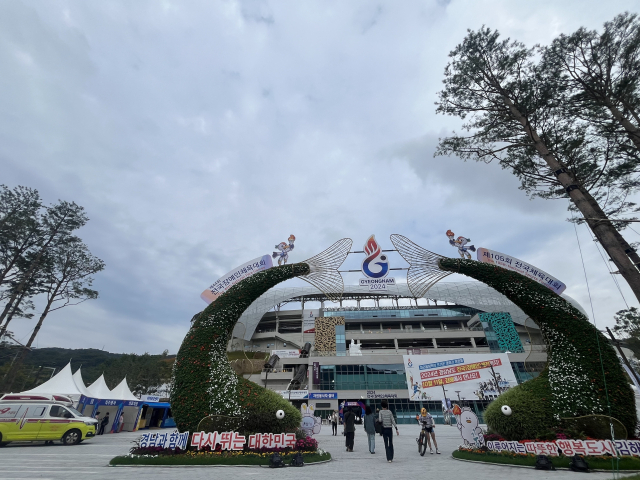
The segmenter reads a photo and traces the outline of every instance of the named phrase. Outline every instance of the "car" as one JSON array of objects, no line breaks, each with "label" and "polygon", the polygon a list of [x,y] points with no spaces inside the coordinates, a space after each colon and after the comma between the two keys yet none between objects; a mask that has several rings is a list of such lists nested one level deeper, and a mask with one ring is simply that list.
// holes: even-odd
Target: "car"
[{"label": "car", "polygon": [[47,442],[60,441],[65,445],[75,445],[96,435],[97,429],[97,420],[93,418],[84,416],[72,407],[73,401],[68,397],[61,395],[42,395],[6,394],[0,398],[0,447],[14,441],[43,441]]}]

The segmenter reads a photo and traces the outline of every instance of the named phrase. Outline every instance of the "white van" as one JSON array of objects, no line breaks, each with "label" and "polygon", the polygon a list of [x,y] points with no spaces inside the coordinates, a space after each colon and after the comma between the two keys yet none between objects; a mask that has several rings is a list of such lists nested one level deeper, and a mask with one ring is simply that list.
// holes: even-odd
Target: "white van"
[{"label": "white van", "polygon": [[72,407],[73,402],[69,397],[57,395],[6,394],[0,400],[0,447],[12,441],[51,441],[60,440],[65,445],[75,445],[82,441],[95,436],[97,429],[97,420],[93,418],[84,416]]}]

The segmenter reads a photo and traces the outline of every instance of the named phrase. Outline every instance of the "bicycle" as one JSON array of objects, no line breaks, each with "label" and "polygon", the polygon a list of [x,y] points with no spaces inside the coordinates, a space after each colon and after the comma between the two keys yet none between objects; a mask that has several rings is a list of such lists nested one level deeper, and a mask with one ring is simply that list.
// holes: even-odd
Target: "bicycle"
[{"label": "bicycle", "polygon": [[421,431],[419,436],[416,440],[418,445],[418,452],[420,456],[424,456],[426,452],[427,445],[429,442],[426,427],[427,429],[426,422],[422,422],[422,426]]}]

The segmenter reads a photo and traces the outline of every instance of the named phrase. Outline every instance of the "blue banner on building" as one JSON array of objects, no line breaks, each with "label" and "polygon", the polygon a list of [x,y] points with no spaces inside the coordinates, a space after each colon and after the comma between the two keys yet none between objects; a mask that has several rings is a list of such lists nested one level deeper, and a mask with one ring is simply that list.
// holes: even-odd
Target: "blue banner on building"
[{"label": "blue banner on building", "polygon": [[314,393],[309,393],[309,399],[338,399],[338,395],[337,392],[318,392]]}]

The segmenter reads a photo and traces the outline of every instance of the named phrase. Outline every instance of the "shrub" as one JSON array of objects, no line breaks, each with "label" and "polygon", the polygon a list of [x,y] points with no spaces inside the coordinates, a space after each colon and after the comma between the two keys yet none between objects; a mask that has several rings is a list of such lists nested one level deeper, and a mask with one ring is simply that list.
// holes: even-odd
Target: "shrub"
[{"label": "shrub", "polygon": [[[487,409],[485,419],[488,425],[499,434],[515,440],[532,436],[560,426],[563,419],[600,414],[609,414],[621,422],[629,433],[634,433],[637,422],[634,396],[613,347],[586,317],[571,304],[546,287],[518,273],[493,265],[470,260],[441,258],[438,265],[444,270],[461,273],[483,282],[504,295],[515,304],[539,326],[548,349],[548,365],[540,376],[510,389],[498,397]],[[500,409],[501,405],[509,405],[514,413],[508,417],[501,414]]]},{"label": "shrub", "polygon": [[[545,370],[535,381],[529,381],[508,390],[488,405],[484,413],[484,419],[491,428],[501,436],[508,440],[516,440],[538,438],[539,432],[552,429],[556,423],[552,416],[550,397],[551,393],[549,389]],[[512,410],[512,416],[505,416],[500,409],[504,405],[509,405]]]}]

